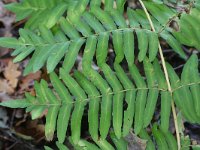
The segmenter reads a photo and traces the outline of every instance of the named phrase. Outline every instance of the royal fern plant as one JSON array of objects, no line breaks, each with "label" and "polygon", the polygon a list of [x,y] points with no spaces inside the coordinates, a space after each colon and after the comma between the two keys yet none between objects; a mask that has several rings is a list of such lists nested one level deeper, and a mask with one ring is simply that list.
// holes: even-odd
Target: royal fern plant
[{"label": "royal fern plant", "polygon": [[[34,83],[35,95],[25,93],[24,99],[20,99],[2,102],[1,106],[13,108],[25,108],[26,112],[31,114],[32,119],[37,119],[46,111],[45,137],[49,141],[56,139],[56,146],[61,150],[67,150],[66,139],[76,150],[124,150],[129,148],[126,138],[131,132],[147,141],[146,150],[172,150],[189,149],[190,142],[185,146],[184,138],[181,134],[177,120],[177,113],[182,114],[183,119],[191,123],[200,124],[200,88],[199,59],[198,55],[200,48],[200,0],[185,0],[183,4],[182,0],[136,0],[137,7],[130,7],[127,0],[22,0],[17,3],[12,3],[4,6],[16,14],[16,21],[26,20],[25,27],[19,30],[19,38],[4,37],[0,39],[0,46],[15,49],[12,53],[15,63],[20,62],[30,57],[29,62],[25,68],[24,75],[46,68],[51,82],[43,80]],[[169,62],[165,61],[161,43],[165,43],[181,59],[186,62],[181,73],[177,74]],[[81,135],[82,119],[85,112],[87,111],[89,140],[83,139]],[[170,116],[173,116],[176,132],[176,136],[169,130]],[[183,47],[189,46],[194,49],[190,56],[185,53]],[[153,118],[159,102],[161,106],[158,120]],[[81,67],[77,68],[75,64],[78,56],[82,56]],[[110,59],[110,53],[114,54],[114,59]],[[50,147],[45,146],[45,150],[50,150]],[[192,145],[194,149],[199,147]]]}]

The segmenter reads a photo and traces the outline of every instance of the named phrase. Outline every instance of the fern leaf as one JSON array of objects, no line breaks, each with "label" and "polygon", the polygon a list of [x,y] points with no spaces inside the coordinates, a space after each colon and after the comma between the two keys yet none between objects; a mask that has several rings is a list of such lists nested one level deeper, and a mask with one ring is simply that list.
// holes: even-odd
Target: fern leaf
[{"label": "fern leaf", "polygon": [[31,104],[24,99],[20,100],[15,100],[5,101],[1,103],[0,104],[2,106],[12,108],[25,108],[31,105]]},{"label": "fern leaf", "polygon": [[35,1],[30,0],[26,0],[19,3],[12,3],[5,6],[7,9],[15,13],[17,17],[16,16],[16,21],[19,21],[24,19],[28,17],[30,17],[26,25],[29,29],[35,29],[39,27],[39,25],[43,24],[47,24],[47,27],[50,28],[55,25],[58,20],[64,13],[65,12],[67,7],[66,2],[65,0],[54,1],[54,0],[49,1],[47,0],[33,0]]},{"label": "fern leaf", "polygon": [[59,111],[57,123],[59,126],[57,125],[57,131],[58,141],[61,143],[63,143],[65,139],[66,134],[68,126],[69,118],[70,120],[71,111],[73,106],[72,101],[73,103],[73,100],[70,94],[67,89],[62,83],[59,79],[57,75],[53,72],[50,75],[51,82],[53,86],[58,94],[61,101],[63,105],[60,109]]},{"label": "fern leaf", "polygon": [[60,71],[60,75],[66,85],[69,89],[72,94],[77,98],[77,101],[74,107],[73,114],[72,112],[71,124],[72,136],[72,140],[74,144],[77,144],[80,139],[81,123],[82,116],[84,111],[84,107],[87,103],[88,102],[84,100],[88,98],[87,97],[84,91],[78,84],[70,75],[66,73],[64,69],[61,69]]},{"label": "fern leaf", "polygon": [[99,99],[100,94],[96,88],[92,83],[85,79],[87,78],[79,72],[75,72],[74,75],[79,84],[82,86],[87,93],[88,95],[91,99],[89,103],[88,119],[89,125],[89,131],[91,135],[91,136],[96,142],[98,139],[98,126],[99,122],[98,117],[99,111],[99,107],[100,97]]},{"label": "fern leaf", "polygon": [[134,128],[135,133],[138,134],[143,127],[143,117],[142,117],[145,109],[146,99],[147,95],[146,84],[144,80],[140,74],[136,66],[134,65],[133,65],[129,67],[129,70],[133,79],[134,79],[135,85],[136,83],[137,88],[140,88],[144,90],[139,90],[137,93],[135,105],[137,106],[135,111]]},{"label": "fern leaf", "polygon": [[[197,55],[192,55],[190,59],[189,59],[187,63],[191,64],[190,65],[190,83],[198,83],[200,80],[198,66],[198,60]],[[190,88],[194,101],[195,109],[197,113],[198,116],[200,116],[200,110],[198,109],[200,104],[198,98],[199,100],[200,92],[199,94],[200,88],[199,84],[195,84],[190,86],[192,87]]]},{"label": "fern leaf", "polygon": [[124,112],[123,129],[123,137],[127,136],[129,133],[131,129],[133,122],[134,115],[135,109],[135,102],[136,92],[135,87],[130,80],[126,75],[124,71],[123,70],[120,65],[116,64],[115,63],[115,68],[114,66],[117,76],[122,84],[125,90],[126,89],[133,89],[131,90],[126,91],[125,98],[126,101],[128,106],[126,110]]},{"label": "fern leaf", "polygon": [[[57,7],[61,5],[54,3],[56,13],[52,12],[51,21],[45,20],[46,24],[40,24],[38,35],[28,30],[20,30],[20,40],[3,38],[0,41],[1,46],[8,47],[17,49],[13,52],[13,56],[17,56],[15,62],[21,61],[33,53],[34,53],[32,58],[27,66],[24,74],[37,71],[43,67],[46,64],[49,73],[52,72],[64,56],[67,56],[62,66],[67,66],[68,60],[68,55],[72,54],[70,47],[74,48],[73,52],[73,59],[75,59],[84,41],[82,41],[92,35],[99,37],[106,32],[106,34],[110,33],[112,39],[115,52],[118,53],[118,49],[127,48],[126,41],[121,39],[126,36],[126,34],[130,34],[128,39],[130,36],[129,43],[134,43],[133,33],[136,32],[139,50],[138,59],[142,62],[149,52],[150,61],[154,60],[158,51],[158,40],[159,36],[166,40],[171,47],[183,58],[186,58],[179,42],[171,34],[170,30],[164,28],[167,21],[177,13],[167,8],[162,4],[155,4],[150,2],[146,2],[145,5],[149,6],[150,11],[158,5],[159,9],[151,13],[153,14],[152,19],[155,23],[158,29],[163,28],[162,34],[151,32],[148,20],[143,10],[128,10],[129,24],[126,22],[124,17],[119,10],[109,7],[108,11],[103,10],[99,7],[91,7],[89,12],[86,8],[88,5],[89,1],[87,0],[80,3],[70,3],[67,18],[61,17],[67,6]],[[164,18],[164,21],[157,17],[160,11],[165,9],[167,13]],[[119,62],[124,58],[121,50],[121,54],[117,56],[116,60]],[[134,60],[134,46],[129,45],[129,52],[132,47],[132,54]],[[50,29],[58,22],[58,24],[54,32]],[[75,13],[71,13],[75,10],[73,9],[80,10]],[[35,22],[34,17],[29,20]],[[60,34],[61,40],[57,39]],[[77,47],[73,47],[76,42]],[[74,63],[71,63],[70,67],[72,67]],[[122,5],[123,1],[119,4]],[[127,33],[127,30],[131,32]]]},{"label": "fern leaf", "polygon": [[146,150],[155,150],[156,149],[154,144],[152,140],[151,139],[151,138],[148,134],[145,129],[142,129],[139,134],[139,136],[143,139],[147,140]]},{"label": "fern leaf", "polygon": [[2,47],[12,48],[16,48],[23,45],[22,44],[22,43],[16,39],[14,38],[10,38],[6,37],[8,38],[0,38],[0,42]]},{"label": "fern leaf", "polygon": [[113,132],[112,134],[111,132],[110,136],[115,145],[117,150],[127,149],[127,141],[126,141],[122,138],[118,139]]},{"label": "fern leaf", "polygon": [[154,124],[152,130],[153,136],[154,136],[158,146],[159,150],[164,150],[169,149],[167,142],[162,132],[158,129],[156,124]]},{"label": "fern leaf", "polygon": [[148,59],[147,58],[144,62],[144,68],[147,79],[147,83],[149,88],[152,88],[150,89],[149,89],[148,93],[147,102],[145,107],[144,114],[147,114],[144,117],[144,127],[146,127],[150,124],[152,117],[153,119],[153,114],[154,114],[157,102],[159,91],[156,89],[155,89],[157,86],[157,79],[155,73],[155,71],[152,64],[150,63]]},{"label": "fern leaf", "polygon": [[173,32],[173,33],[175,36],[182,44],[190,46],[192,46],[196,47],[199,51],[200,47],[199,42],[198,42],[200,38],[199,33],[199,27],[198,25],[200,22],[199,20],[200,10],[193,8],[190,13],[191,14],[186,14],[186,13],[181,15],[180,22],[179,20],[180,31],[176,32]]},{"label": "fern leaf", "polygon": [[[182,110],[185,117],[192,122],[199,122],[199,120],[196,113],[195,112],[194,107],[194,103],[189,99],[192,99],[191,94],[191,92],[190,92],[188,87],[187,86],[185,87],[180,88],[175,91],[174,92],[174,99],[178,107]],[[175,88],[182,86],[181,81],[174,71],[172,67],[168,65],[168,70],[171,83],[174,89],[177,89]],[[181,103],[181,99],[184,99],[183,103],[182,101]],[[187,110],[191,110],[192,111],[187,111]]]},{"label": "fern leaf", "polygon": [[[136,30],[137,38],[138,36],[139,49],[140,51],[138,55],[138,59],[140,62],[143,61],[146,55],[148,47],[148,36],[145,31],[146,30]],[[139,42],[142,41],[144,42]]]}]

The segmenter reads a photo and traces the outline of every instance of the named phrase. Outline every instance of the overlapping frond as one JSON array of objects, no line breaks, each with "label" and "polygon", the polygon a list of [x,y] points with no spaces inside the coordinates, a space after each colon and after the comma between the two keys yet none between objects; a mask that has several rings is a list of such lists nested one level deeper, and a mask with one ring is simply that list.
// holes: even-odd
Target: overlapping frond
[{"label": "overlapping frond", "polygon": [[[132,65],[129,67],[132,78],[132,82],[120,66],[115,67],[116,71],[116,79],[110,68],[106,68],[111,74],[112,78],[115,78],[115,82],[119,82],[119,85],[115,84],[112,85],[107,76],[107,81],[99,74],[95,71],[90,70],[91,76],[86,77],[82,72],[75,71],[73,76],[69,75],[66,70],[62,69],[60,71],[60,79],[54,72],[50,74],[51,83],[54,89],[50,90],[47,83],[43,80],[39,83],[35,82],[36,96],[34,97],[27,93],[25,100],[13,100],[15,101],[1,103],[2,106],[6,106],[14,108],[26,108],[26,112],[31,112],[33,119],[39,117],[47,108],[48,112],[46,118],[45,132],[48,140],[52,140],[55,129],[57,132],[57,136],[60,143],[64,141],[68,125],[70,119],[71,139],[73,144],[76,145],[80,142],[81,122],[84,111],[89,104],[88,114],[89,132],[94,141],[98,145],[101,147],[102,142],[104,143],[107,136],[112,126],[117,139],[127,137],[133,125],[135,135],[136,134],[140,134],[141,130],[149,125],[153,117],[159,94],[161,97],[161,123],[160,128],[164,134],[168,132],[170,112],[171,107],[170,106],[172,98],[166,87],[166,84],[163,73],[157,60],[152,64],[147,59],[143,62],[146,79],[145,81],[138,71],[136,66]],[[173,86],[173,98],[179,109],[187,120],[194,123],[200,123],[198,93],[200,87],[199,82],[198,62],[197,58],[194,54],[186,64],[180,80],[170,65],[167,66],[170,74],[170,79]],[[124,103],[127,103],[127,109],[123,110]],[[190,80],[186,76],[192,76]],[[93,73],[93,75],[94,80],[91,78]]]},{"label": "overlapping frond", "polygon": [[17,2],[6,5],[5,7],[16,14],[16,21],[18,21],[28,18],[28,20],[26,23],[25,27],[30,29],[33,30],[37,29],[41,24],[44,24],[49,28],[53,27],[57,22],[62,15],[64,14],[68,7],[70,2],[73,2],[69,0],[28,0],[24,0],[19,3],[17,3]]},{"label": "overlapping frond", "polygon": [[180,19],[179,24],[180,28],[178,32],[175,32],[173,33],[176,38],[183,44],[189,46],[195,47],[198,51],[200,49],[200,45],[199,43],[200,37],[199,33],[200,27],[199,28],[200,18],[200,9],[198,8],[192,8],[188,15],[187,13],[182,14]]},{"label": "overlapping frond", "polygon": [[[52,72],[64,56],[67,60],[71,52],[72,47],[74,52],[73,57],[77,57],[79,50],[80,52],[81,47],[90,36],[95,36],[98,42],[104,36],[110,36],[114,44],[109,46],[110,48],[115,47],[116,43],[123,45],[123,49],[127,49],[127,43],[132,49],[132,56],[137,55],[138,60],[141,61],[148,55],[150,61],[154,60],[158,51],[158,47],[159,37],[163,38],[182,58],[186,58],[180,44],[171,33],[168,22],[178,14],[163,4],[159,4],[151,2],[145,2],[146,7],[152,15],[152,19],[155,25],[157,33],[152,32],[147,18],[144,11],[140,9],[134,10],[128,8],[127,14],[129,18],[125,18],[121,11],[124,2],[119,3],[120,9],[114,9],[112,3],[105,2],[105,11],[99,7],[101,1],[91,1],[89,12],[87,9],[89,1],[85,0],[78,3],[72,3],[68,9],[66,18],[61,17],[67,6],[63,5],[59,9],[63,8],[63,10],[57,11],[56,9],[57,14],[52,11],[52,16],[45,16],[46,20],[41,17],[35,17],[43,20],[38,22],[40,26],[37,28],[39,29],[36,33],[27,29],[20,29],[20,37],[18,40],[10,38],[4,38],[0,39],[0,45],[2,46],[16,49],[12,55],[17,56],[15,62],[21,61],[34,52],[29,64],[26,68],[25,73],[26,74],[37,71],[46,64],[48,72]],[[30,1],[25,1],[20,4],[27,3]],[[33,21],[34,23],[29,23],[32,25],[38,21]],[[47,15],[51,13],[43,13]],[[63,65],[66,65],[65,60]],[[138,45],[138,48],[134,46]]]}]

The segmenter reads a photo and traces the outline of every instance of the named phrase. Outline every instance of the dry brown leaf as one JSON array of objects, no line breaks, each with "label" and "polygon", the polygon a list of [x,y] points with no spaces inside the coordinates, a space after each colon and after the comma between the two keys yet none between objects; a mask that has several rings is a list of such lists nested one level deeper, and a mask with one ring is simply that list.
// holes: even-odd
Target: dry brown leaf
[{"label": "dry brown leaf", "polygon": [[15,133],[22,138],[27,139],[33,139],[33,138],[38,141],[35,142],[40,142],[40,140],[44,139],[44,135],[45,129],[44,124],[40,124],[39,121],[40,120],[34,120],[30,121],[27,121],[23,123],[23,121],[21,125],[19,123],[17,127],[16,125],[14,128]]},{"label": "dry brown leaf", "polygon": [[18,82],[18,78],[21,74],[20,70],[19,72],[18,70],[19,64],[15,64],[11,61],[9,61],[8,65],[5,69],[4,74],[5,77],[8,81],[9,85],[13,88],[14,88],[16,87]]},{"label": "dry brown leaf", "polygon": [[129,132],[131,133],[127,136],[125,138],[128,143],[128,148],[126,149],[131,150],[145,150],[146,148],[146,140],[141,139],[131,132]]},{"label": "dry brown leaf", "polygon": [[0,92],[5,93],[11,94],[15,92],[14,91],[13,86],[12,88],[6,80],[4,80],[0,79]]},{"label": "dry brown leaf", "polygon": [[36,80],[40,79],[41,75],[41,71],[39,71],[35,73],[32,73],[22,79],[22,83],[20,85],[20,90],[22,91],[29,88],[29,86],[32,86],[33,85],[33,81]]}]

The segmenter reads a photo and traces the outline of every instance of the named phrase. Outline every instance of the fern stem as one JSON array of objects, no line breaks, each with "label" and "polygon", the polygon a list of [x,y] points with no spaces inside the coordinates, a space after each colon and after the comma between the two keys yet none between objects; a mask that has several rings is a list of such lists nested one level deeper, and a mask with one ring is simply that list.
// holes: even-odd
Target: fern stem
[{"label": "fern stem", "polygon": [[[159,52],[161,59],[162,65],[163,67],[166,80],[169,92],[170,92],[171,96],[173,95],[172,92],[173,92],[171,86],[169,79],[169,76],[167,70],[165,61],[164,57],[160,43],[159,44]],[[178,125],[176,112],[175,107],[174,101],[172,96],[172,103],[171,101],[172,110],[174,121],[176,132],[177,141],[178,149],[179,150],[181,149],[180,138]],[[139,0],[140,3],[147,17],[153,32],[156,32],[155,28],[148,12],[143,2],[141,1],[143,0]]]},{"label": "fern stem", "polygon": [[[55,106],[59,106],[71,104],[75,104],[74,103],[82,101],[82,102],[86,101],[88,102],[92,99],[96,99],[104,97],[105,95],[105,94],[101,94],[97,96],[93,96],[91,97],[89,96],[88,98],[84,99],[77,100],[76,102],[74,101],[62,103],[54,104],[51,103],[45,104],[46,103],[42,104],[34,104],[34,106],[49,106],[47,107]],[[148,90],[158,90],[163,92],[168,91],[168,90],[160,88],[125,88],[127,89],[117,91],[115,92],[110,92],[106,94],[106,95],[113,95],[124,92],[124,93],[130,91]],[[181,88],[188,86],[197,85],[195,84],[200,84],[200,82],[195,82],[197,83],[193,83],[182,85],[174,89],[172,89],[172,93]]]}]

